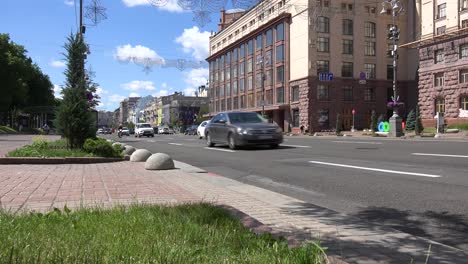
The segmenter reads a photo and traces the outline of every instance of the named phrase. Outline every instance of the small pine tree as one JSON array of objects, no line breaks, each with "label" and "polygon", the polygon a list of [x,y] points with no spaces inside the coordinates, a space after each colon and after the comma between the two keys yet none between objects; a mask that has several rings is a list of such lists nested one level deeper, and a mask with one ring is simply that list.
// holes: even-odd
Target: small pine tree
[{"label": "small pine tree", "polygon": [[96,133],[95,120],[91,110],[91,106],[88,100],[88,91],[85,76],[84,64],[85,60],[86,45],[81,37],[77,34],[75,35],[71,34],[67,39],[65,46],[66,52],[65,56],[67,61],[67,68],[65,72],[66,79],[64,89],[62,90],[63,98],[62,102],[58,108],[56,114],[55,125],[60,133],[65,137],[69,148],[82,148],[86,139],[95,137]]},{"label": "small pine tree", "polygon": [[408,115],[406,121],[405,129],[408,131],[410,131],[415,130],[416,116],[415,111],[413,110],[411,110]]},{"label": "small pine tree", "polygon": [[340,135],[342,131],[342,124],[341,115],[338,113],[336,117],[336,135]]},{"label": "small pine tree", "polygon": [[417,135],[420,135],[424,129],[424,127],[423,127],[419,111],[419,107],[417,104],[415,114],[416,119],[415,124],[415,131]]},{"label": "small pine tree", "polygon": [[377,127],[376,114],[375,110],[372,110],[371,115],[371,119],[370,128],[372,132],[375,132]]}]

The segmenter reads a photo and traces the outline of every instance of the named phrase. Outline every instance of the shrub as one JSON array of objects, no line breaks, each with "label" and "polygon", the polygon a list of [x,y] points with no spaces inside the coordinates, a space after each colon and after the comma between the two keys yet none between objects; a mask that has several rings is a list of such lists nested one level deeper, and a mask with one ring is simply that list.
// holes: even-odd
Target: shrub
[{"label": "shrub", "polygon": [[411,110],[407,116],[406,121],[406,125],[405,129],[408,131],[411,131],[415,129],[416,117],[415,111],[413,110]]},{"label": "shrub", "polygon": [[416,106],[415,116],[416,120],[415,125],[415,131],[417,135],[421,134],[423,132],[424,128],[422,124],[422,123],[419,110],[419,106]]},{"label": "shrub", "polygon": [[97,138],[99,139],[95,139],[87,138],[83,146],[83,149],[87,152],[91,153],[97,156],[106,157],[121,157],[121,151],[118,151],[122,148],[120,147],[113,147],[109,141],[108,143],[105,139]]},{"label": "shrub", "polygon": [[466,130],[464,131],[468,130],[468,123],[459,123],[461,124],[456,124],[448,126],[449,129],[453,129]]},{"label": "shrub", "polygon": [[32,147],[36,149],[44,149],[48,148],[48,144],[49,144],[48,140],[45,137],[41,136],[37,136],[39,137],[34,137],[33,140]]}]

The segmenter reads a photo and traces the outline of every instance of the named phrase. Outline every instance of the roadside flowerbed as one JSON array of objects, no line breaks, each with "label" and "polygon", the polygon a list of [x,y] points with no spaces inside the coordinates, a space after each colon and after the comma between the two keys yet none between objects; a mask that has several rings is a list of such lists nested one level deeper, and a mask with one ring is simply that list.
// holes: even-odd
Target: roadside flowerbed
[{"label": "roadside flowerbed", "polygon": [[54,141],[47,141],[44,137],[40,136],[33,139],[33,143],[11,151],[6,155],[9,157],[122,157],[122,146],[112,146],[110,143],[103,139],[87,139],[82,149],[73,149],[67,148],[66,140],[62,139]]},{"label": "roadside flowerbed", "polygon": [[269,235],[257,235],[248,230],[225,210],[209,204],[194,204],[170,207],[143,205],[135,205],[128,207],[119,207],[111,209],[81,209],[73,213],[65,207],[63,211],[57,209],[47,214],[34,213],[26,214],[16,214],[0,213],[0,258],[10,263],[139,263],[309,263],[313,264],[326,263],[326,257],[323,249],[314,242],[297,248],[288,248],[287,241],[274,239]]}]

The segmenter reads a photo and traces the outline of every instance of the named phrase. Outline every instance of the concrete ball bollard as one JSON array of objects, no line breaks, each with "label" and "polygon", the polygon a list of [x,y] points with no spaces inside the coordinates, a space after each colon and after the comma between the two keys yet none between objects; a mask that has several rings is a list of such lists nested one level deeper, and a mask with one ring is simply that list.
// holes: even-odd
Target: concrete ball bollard
[{"label": "concrete ball bollard", "polygon": [[137,149],[136,151],[131,154],[130,159],[131,162],[145,162],[152,154],[151,152],[145,149]]},{"label": "concrete ball bollard", "polygon": [[164,153],[158,153],[151,155],[146,161],[145,165],[145,169],[150,170],[166,170],[175,169],[174,163],[171,157],[168,155]]},{"label": "concrete ball bollard", "polygon": [[136,148],[133,147],[129,145],[126,145],[124,151],[123,149],[123,154],[126,155],[130,155],[137,150],[136,149]]}]

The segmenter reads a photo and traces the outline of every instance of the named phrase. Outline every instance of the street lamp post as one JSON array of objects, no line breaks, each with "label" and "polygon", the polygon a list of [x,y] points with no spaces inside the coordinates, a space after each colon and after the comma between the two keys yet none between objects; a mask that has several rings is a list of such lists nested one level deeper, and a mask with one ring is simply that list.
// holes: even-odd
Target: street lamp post
[{"label": "street lamp post", "polygon": [[257,66],[258,64],[261,71],[261,80],[262,98],[262,103],[261,101],[262,109],[262,117],[265,117],[265,91],[264,82],[265,78],[263,68],[263,56],[261,55],[259,55],[260,57],[257,63]]},{"label": "street lamp post", "polygon": [[397,62],[398,56],[397,52],[398,48],[398,42],[400,34],[400,30],[396,26],[396,17],[403,13],[404,9],[400,1],[401,0],[383,0],[382,5],[382,9],[381,14],[387,14],[387,6],[390,6],[392,11],[392,18],[393,24],[389,31],[388,35],[393,41],[392,56],[393,54],[393,95],[392,99],[393,103],[392,106],[393,110],[393,114],[389,121],[390,121],[390,127],[389,136],[394,137],[399,137],[403,135],[402,128],[402,118],[398,114],[398,109],[397,84]]}]

